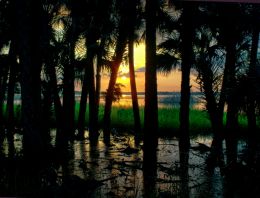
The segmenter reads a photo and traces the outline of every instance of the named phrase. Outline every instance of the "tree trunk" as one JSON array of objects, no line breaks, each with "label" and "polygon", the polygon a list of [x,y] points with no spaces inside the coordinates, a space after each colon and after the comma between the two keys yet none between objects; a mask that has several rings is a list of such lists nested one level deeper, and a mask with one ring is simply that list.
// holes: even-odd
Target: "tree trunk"
[{"label": "tree trunk", "polygon": [[[7,70],[7,65],[1,65],[2,69],[1,67],[0,82],[0,128],[3,127],[4,121],[4,113],[3,109],[5,96],[7,84],[8,71]],[[1,128],[0,130],[1,132]]]},{"label": "tree trunk", "polygon": [[222,145],[225,138],[224,128],[223,121],[224,112],[225,104],[227,100],[227,91],[229,71],[228,67],[225,67],[223,77],[221,90],[219,100],[217,104],[217,108],[215,112],[212,110],[213,111],[211,116],[214,117],[215,121],[216,130],[214,130],[215,126],[213,129],[213,138],[211,146],[211,152],[207,160],[207,163],[210,168],[214,168],[216,165],[223,166],[224,164],[223,147]]},{"label": "tree trunk", "polygon": [[95,98],[96,103],[97,115],[99,112],[100,98],[101,82],[101,62],[100,58],[103,58],[98,56],[100,55],[98,55],[97,60],[96,76],[96,100]]},{"label": "tree trunk", "polygon": [[181,198],[188,198],[190,197],[189,178],[189,151],[185,152],[179,152],[180,164],[180,171],[181,187],[181,191],[182,193]]},{"label": "tree trunk", "polygon": [[129,56],[129,70],[130,80],[131,90],[132,104],[134,116],[135,132],[136,137],[139,133],[140,135],[141,128],[140,117],[138,101],[137,94],[135,77],[134,64],[134,43],[132,37],[131,39],[129,38],[128,50]]},{"label": "tree trunk", "polygon": [[215,112],[219,112],[218,105],[214,92],[213,87],[213,73],[210,67],[209,63],[205,62],[206,58],[201,55],[202,58],[201,58],[203,62],[200,64],[199,71],[201,76],[201,80],[203,83],[203,87],[202,87],[204,91],[206,100],[206,108],[208,112],[211,123],[212,130],[213,134],[213,139],[211,148],[211,152],[207,160],[207,164],[209,168],[213,168],[217,165],[223,166],[223,160],[222,143],[224,138],[223,129],[223,113],[222,114],[217,113]]},{"label": "tree trunk", "polygon": [[[103,38],[102,37],[99,48],[99,52],[97,54],[97,59],[96,76],[96,91],[95,98],[97,115],[99,115],[100,96],[101,84],[101,76],[102,60],[102,54],[101,50],[103,50],[105,46],[105,39]],[[99,127],[99,123],[97,123],[98,128]]]},{"label": "tree trunk", "polygon": [[188,149],[190,145],[189,130],[189,113],[190,91],[190,72],[193,56],[193,51],[192,44],[194,28],[192,26],[192,21],[191,23],[193,10],[191,3],[186,3],[188,4],[184,4],[183,13],[183,26],[181,31],[182,43],[182,63],[181,68],[182,72],[181,89],[180,113],[180,133],[179,146],[181,150],[183,149],[187,150]]},{"label": "tree trunk", "polygon": [[51,92],[51,84],[48,80],[48,82],[44,81],[45,83],[43,87],[42,85],[42,93],[43,97],[42,102],[42,108],[41,117],[44,118],[44,123],[42,126],[42,133],[41,138],[42,136],[43,141],[45,144],[50,146],[51,137],[50,136],[50,132],[51,124],[50,126],[51,116],[51,107],[52,103]]},{"label": "tree trunk", "polygon": [[75,59],[74,52],[75,45],[74,41],[74,37],[72,36],[73,37],[71,41],[70,40],[69,59],[69,63],[67,63],[64,67],[64,76],[63,83],[64,87],[63,92],[63,106],[64,126],[64,131],[66,138],[70,139],[73,138],[74,134],[74,123],[75,105],[74,86],[74,59]]},{"label": "tree trunk", "polygon": [[233,38],[236,36],[234,36],[229,33],[228,33],[226,49],[226,62],[225,66],[228,70],[227,75],[227,83],[228,85],[226,90],[230,90],[227,94],[227,106],[228,104],[227,114],[226,133],[225,135],[227,151],[227,163],[236,162],[237,158],[237,134],[236,134],[238,127],[238,110],[236,101],[235,80],[235,75],[236,53],[236,40]]},{"label": "tree trunk", "polygon": [[84,130],[85,114],[86,110],[87,98],[88,92],[89,94],[89,136],[92,141],[97,140],[98,136],[97,121],[97,118],[98,120],[96,103],[95,90],[94,68],[93,60],[94,58],[93,47],[95,44],[95,42],[91,42],[91,38],[87,40],[91,43],[87,43],[87,60],[82,89],[82,92],[80,104],[79,125],[79,132],[81,137],[85,136],[84,135]]},{"label": "tree trunk", "polygon": [[48,60],[48,61],[46,64],[47,69],[46,67],[47,74],[49,77],[49,81],[51,89],[51,94],[53,98],[54,107],[56,122],[56,146],[63,144],[65,140],[65,137],[63,133],[64,129],[63,126],[64,124],[63,119],[62,106],[61,102],[57,85],[57,78],[56,74],[55,67],[52,62],[54,60]]},{"label": "tree trunk", "polygon": [[[89,85],[89,136],[91,141],[97,141],[98,137],[98,127],[97,129],[98,117],[96,103],[96,98],[95,93],[96,95],[95,83],[94,64],[93,65],[94,54],[89,54],[90,58],[91,62],[90,62],[88,71],[89,73],[88,83]],[[89,43],[92,45],[87,48],[89,49],[95,45],[95,43]],[[92,51],[91,49],[90,52]]]},{"label": "tree trunk", "polygon": [[17,13],[18,27],[19,31],[18,34],[19,50],[19,54],[21,69],[21,85],[22,107],[22,123],[24,131],[23,140],[23,147],[26,159],[32,159],[36,160],[39,159],[39,155],[43,152],[43,144],[41,136],[41,122],[40,118],[41,112],[41,105],[40,107],[41,99],[40,72],[41,71],[40,42],[40,24],[34,21],[40,21],[40,6],[39,2],[34,1],[30,0],[26,1],[17,1],[16,9]]},{"label": "tree trunk", "polygon": [[[154,162],[157,162],[157,152],[156,152],[158,144],[158,113],[157,90],[157,84],[156,61],[156,16],[157,0],[147,0],[145,9],[146,13],[146,36],[145,41],[146,47],[145,51],[146,55],[145,60],[146,60],[145,67],[146,68],[145,73],[145,98],[144,121],[144,151],[143,158],[144,162],[143,167],[145,170],[147,169],[146,173],[153,175],[154,172],[156,172],[156,165],[154,165]],[[155,178],[150,178],[153,180]]]},{"label": "tree trunk", "polygon": [[254,163],[255,159],[257,144],[257,135],[256,114],[256,100],[257,80],[257,75],[256,77],[257,69],[256,70],[257,58],[258,45],[259,37],[259,30],[256,23],[256,25],[253,29],[252,38],[252,42],[250,59],[249,74],[248,73],[249,79],[249,92],[248,99],[249,101],[247,113],[248,123],[248,147],[249,151],[248,162],[251,166]]},{"label": "tree trunk", "polygon": [[127,37],[125,32],[124,31],[122,26],[121,29],[119,33],[119,39],[118,37],[115,53],[115,57],[113,61],[111,70],[111,74],[108,87],[106,96],[105,101],[105,106],[103,123],[104,137],[104,142],[107,144],[111,143],[110,142],[110,128],[111,120],[110,118],[112,105],[113,99],[114,88],[116,83],[117,75],[119,68],[120,65],[122,61],[123,56],[126,46]]},{"label": "tree trunk", "polygon": [[14,122],[14,95],[16,79],[17,68],[16,53],[15,44],[14,42],[16,41],[12,41],[10,47],[9,51],[10,63],[10,68],[8,88],[7,101],[7,111],[6,109],[7,115],[7,122],[8,136],[8,138],[11,142],[13,138]]},{"label": "tree trunk", "polygon": [[[87,70],[85,67],[85,70],[83,82],[81,94],[80,105],[79,113],[78,118],[78,132],[79,138],[84,138],[85,119],[85,115],[87,106],[87,95],[88,97],[87,79],[88,77]],[[89,67],[88,63],[86,66],[87,67]]]}]

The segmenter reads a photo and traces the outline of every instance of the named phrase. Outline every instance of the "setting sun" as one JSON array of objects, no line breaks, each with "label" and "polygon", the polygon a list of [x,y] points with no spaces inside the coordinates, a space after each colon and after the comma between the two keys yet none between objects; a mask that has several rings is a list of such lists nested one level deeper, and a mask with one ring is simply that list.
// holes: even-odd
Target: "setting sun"
[{"label": "setting sun", "polygon": [[126,76],[122,76],[121,79],[122,81],[126,81],[128,78]]}]

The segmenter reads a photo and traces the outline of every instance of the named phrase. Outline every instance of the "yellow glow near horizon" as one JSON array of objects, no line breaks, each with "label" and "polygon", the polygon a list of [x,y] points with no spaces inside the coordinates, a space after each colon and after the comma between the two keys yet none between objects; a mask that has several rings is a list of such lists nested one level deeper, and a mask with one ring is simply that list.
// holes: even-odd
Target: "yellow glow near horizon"
[{"label": "yellow glow near horizon", "polygon": [[134,52],[134,59],[135,69],[138,69],[145,66],[145,45],[146,44],[142,43],[140,44],[136,46],[135,45]]},{"label": "yellow glow near horizon", "polygon": [[[140,68],[144,68],[145,66],[145,47],[144,43],[134,47],[134,52],[135,74],[137,91],[140,92],[144,92],[145,88],[145,74],[144,70],[139,70]],[[175,70],[166,75],[159,73],[157,75],[157,79],[158,91],[168,91],[170,92],[175,91],[180,91],[181,83],[181,71],[177,70]],[[119,74],[117,79],[117,83],[122,83],[125,87],[121,88],[123,92],[129,92],[130,90],[129,69],[128,65],[121,65],[119,69]],[[109,78],[108,76],[104,76],[104,78],[102,78],[102,90],[106,90],[108,86]],[[190,79],[190,83],[192,86],[191,91],[196,91],[197,90],[195,80],[195,76],[191,74]]]},{"label": "yellow glow near horizon", "polygon": [[128,77],[124,76],[123,77],[122,75],[121,80],[124,81],[128,80]]},{"label": "yellow glow near horizon", "polygon": [[[134,50],[134,64],[135,70],[137,70],[145,66],[145,45],[142,43],[138,45],[135,45]],[[130,91],[130,87],[129,70],[129,65],[127,64],[125,65],[121,65],[118,73],[119,75],[117,79],[117,83],[120,83],[124,85],[125,87],[122,88],[122,91]],[[142,75],[138,75],[136,71],[136,80],[137,90],[138,90],[142,91],[144,82],[144,76]]]}]

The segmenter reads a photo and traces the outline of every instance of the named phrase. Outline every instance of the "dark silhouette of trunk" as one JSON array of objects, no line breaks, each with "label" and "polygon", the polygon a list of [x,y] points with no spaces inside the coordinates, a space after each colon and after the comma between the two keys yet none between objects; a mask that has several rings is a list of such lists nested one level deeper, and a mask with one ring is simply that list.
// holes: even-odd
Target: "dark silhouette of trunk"
[{"label": "dark silhouette of trunk", "polygon": [[[227,162],[233,161],[232,158],[236,158],[236,142],[237,142],[235,133],[237,129],[237,110],[238,112],[235,96],[235,75],[236,53],[236,43],[240,33],[236,29],[235,18],[229,18],[237,15],[232,12],[234,12],[233,7],[227,6],[223,11],[223,15],[221,19],[223,22],[220,28],[220,33],[222,40],[223,44],[226,48],[226,60],[223,77],[222,85],[217,109],[216,114],[217,115],[216,120],[218,131],[214,135],[211,147],[210,161],[214,163],[217,162],[223,162],[222,145],[223,139],[226,138],[227,150],[228,158]],[[223,123],[224,110],[226,102],[228,106],[227,121],[227,125],[225,129]]]},{"label": "dark silhouette of trunk", "polygon": [[92,67],[93,63],[93,58],[91,50],[87,48],[87,59],[84,73],[84,77],[82,87],[80,103],[80,106],[78,118],[78,134],[80,138],[84,138],[85,124],[85,117],[87,105],[87,100],[89,91],[89,87],[90,85],[88,83],[89,80],[88,80],[90,76],[89,71],[89,67]]},{"label": "dark silhouette of trunk", "polygon": [[209,168],[214,168],[217,164],[221,166],[223,165],[223,159],[222,144],[224,136],[223,131],[223,108],[222,110],[222,114],[219,114],[220,110],[218,104],[213,88],[213,81],[214,75],[209,62],[205,61],[208,59],[202,54],[200,54],[201,58],[201,61],[199,65],[200,65],[198,69],[202,84],[202,88],[204,92],[206,101],[206,108],[208,112],[211,123],[212,130],[213,134],[213,139],[211,148],[211,152],[207,160],[207,164]]},{"label": "dark silhouette of trunk", "polygon": [[14,123],[14,96],[16,79],[17,67],[16,54],[15,41],[12,41],[10,46],[9,53],[10,62],[9,79],[8,84],[7,103],[7,121],[8,137],[9,141],[12,141],[13,137]]},{"label": "dark silhouette of trunk", "polygon": [[[144,121],[144,147],[143,158],[144,162],[143,167],[148,178],[150,174],[151,180],[154,181],[157,166],[153,163],[157,162],[157,152],[156,152],[158,144],[158,113],[157,90],[157,84],[156,61],[156,16],[157,0],[147,0],[145,9],[146,15],[146,36],[145,41],[146,47],[145,51],[146,55],[145,60],[146,60],[145,67],[146,68],[145,73],[145,98]],[[153,181],[152,186],[153,187]]]},{"label": "dark silhouette of trunk", "polygon": [[250,58],[249,72],[248,77],[249,77],[248,98],[248,107],[247,111],[248,125],[248,147],[249,151],[248,162],[251,166],[254,162],[255,156],[256,155],[257,141],[257,135],[256,114],[255,110],[256,106],[256,100],[257,80],[257,75],[256,77],[257,69],[256,70],[257,58],[258,45],[259,37],[259,29],[257,25],[256,23],[253,29],[252,38],[252,42]]},{"label": "dark silhouette of trunk", "polygon": [[132,104],[134,116],[135,129],[135,133],[136,135],[140,134],[141,128],[140,117],[138,101],[137,94],[136,83],[135,79],[134,62],[134,46],[133,48],[134,43],[133,40],[129,40],[129,46],[128,44],[129,50],[129,70],[130,80],[131,90]]},{"label": "dark silhouette of trunk", "polygon": [[43,89],[43,115],[47,117],[43,120],[45,120],[46,134],[45,133],[47,142],[50,138],[49,134],[50,130],[50,114],[52,102],[54,105],[55,122],[56,132],[56,148],[60,146],[57,145],[62,145],[61,140],[64,141],[66,136],[62,132],[64,131],[63,126],[64,126],[61,100],[60,99],[59,93],[55,66],[57,66],[58,62],[58,55],[59,51],[56,46],[51,45],[51,41],[54,39],[52,23],[51,21],[52,19],[51,15],[54,13],[50,12],[46,12],[46,9],[42,14],[42,41],[43,49],[44,70],[46,77],[47,82],[46,83],[46,89]]},{"label": "dark silhouette of trunk", "polygon": [[80,102],[80,107],[78,127],[80,137],[84,137],[84,128],[85,116],[87,100],[87,96],[89,93],[89,135],[91,140],[97,140],[98,135],[97,120],[98,119],[96,102],[95,91],[94,67],[93,60],[94,60],[94,56],[93,47],[95,44],[95,42],[91,42],[91,39],[88,39],[89,43],[87,43],[87,59],[84,77],[82,89],[81,101]]},{"label": "dark silhouette of trunk", "polygon": [[50,63],[49,65],[47,62],[47,69],[50,80],[51,92],[51,94],[53,98],[54,107],[56,122],[56,129],[57,127],[56,134],[56,146],[63,144],[66,140],[64,139],[66,139],[63,133],[64,133],[64,129],[62,107],[58,89],[57,84],[57,78],[55,70],[55,66]]},{"label": "dark silhouette of trunk", "polygon": [[219,100],[217,104],[217,108],[215,112],[213,107],[210,117],[213,120],[210,122],[214,121],[214,127],[212,124],[213,130],[213,138],[211,146],[211,152],[207,160],[207,163],[209,167],[213,168],[217,165],[221,166],[222,167],[224,166],[223,145],[223,141],[225,138],[224,128],[223,121],[224,112],[225,104],[227,100],[227,89],[229,77],[229,68],[225,66],[223,77]]},{"label": "dark silhouette of trunk", "polygon": [[96,100],[95,98],[96,103],[97,115],[99,112],[100,98],[101,82],[101,61],[102,57],[99,55],[98,54],[97,59],[96,75]]},{"label": "dark silhouette of trunk", "polygon": [[190,193],[189,184],[189,171],[188,173],[189,167],[189,151],[185,152],[179,152],[180,164],[180,171],[181,187],[181,197],[184,198],[189,198]]},{"label": "dark silhouette of trunk", "polygon": [[183,14],[183,26],[181,30],[182,44],[182,60],[181,69],[182,73],[181,88],[180,114],[180,132],[179,143],[180,151],[188,149],[190,145],[189,130],[189,112],[190,90],[190,71],[193,58],[193,50],[192,46],[193,36],[194,29],[192,23],[192,17],[193,9],[191,4],[189,3],[185,3],[184,6],[182,16]]},{"label": "dark silhouette of trunk", "polygon": [[[99,50],[97,54],[97,59],[96,76],[96,91],[95,98],[96,106],[97,116],[99,113],[100,98],[101,82],[101,73],[102,63],[103,65],[102,60],[102,50],[104,49],[105,45],[105,40],[106,39],[102,38],[100,43]],[[97,123],[98,128],[99,127],[99,123]]]},{"label": "dark silhouette of trunk", "polygon": [[73,30],[71,34],[72,38],[70,42],[69,51],[69,61],[64,67],[64,72],[63,87],[64,85],[63,92],[63,106],[64,126],[64,131],[66,138],[70,139],[73,138],[74,134],[74,120],[75,106],[74,87],[74,80],[75,76],[74,71],[74,64],[75,54],[74,56],[75,43],[73,34]]},{"label": "dark silhouette of trunk", "polygon": [[228,104],[227,113],[226,132],[225,136],[227,151],[227,163],[236,162],[237,158],[237,139],[238,119],[238,113],[237,100],[235,90],[235,75],[236,53],[236,37],[229,30],[228,37],[226,48],[226,62],[225,67],[229,68],[228,69],[228,90],[230,90],[227,94],[227,106]]},{"label": "dark silhouette of trunk", "polygon": [[46,74],[47,74],[49,78],[50,90],[50,94],[51,94],[54,105],[54,109],[56,121],[56,129],[57,127],[56,134],[56,143],[57,145],[61,145],[65,140],[65,135],[63,134],[64,128],[63,129],[64,124],[63,119],[62,106],[61,102],[57,85],[57,78],[54,64],[52,59],[56,58],[54,57],[52,57],[46,61]]},{"label": "dark silhouette of trunk", "polygon": [[29,0],[27,1],[17,1],[16,9],[18,30],[19,57],[21,68],[21,86],[22,108],[22,124],[24,131],[23,139],[23,143],[24,155],[27,160],[32,159],[36,160],[39,159],[39,155],[43,152],[43,144],[41,136],[41,121],[40,117],[41,113],[41,97],[40,74],[41,69],[40,44],[40,24],[34,21],[40,21],[40,4],[36,1]]},{"label": "dark silhouette of trunk", "polygon": [[[94,54],[90,54],[90,59],[91,59],[88,70],[89,76],[88,80],[89,88],[89,136],[91,141],[97,141],[98,135],[98,130],[97,126],[98,120],[98,114],[96,104],[96,99],[95,92],[96,94],[95,85],[95,81],[94,66],[93,62],[94,56]],[[89,46],[88,49],[90,48]]]},{"label": "dark silhouette of trunk", "polygon": [[[224,160],[223,162],[223,157],[222,144],[224,139],[226,138],[226,142],[229,152],[234,153],[229,155],[229,159],[236,156],[236,137],[235,139],[236,134],[232,132],[237,132],[237,108],[233,94],[234,90],[235,76],[235,52],[236,48],[235,47],[236,43],[234,38],[230,35],[231,38],[227,39],[230,43],[228,44],[226,50],[227,50],[227,54],[223,78],[219,101],[217,105],[217,108],[214,116],[214,112],[212,112],[211,119],[215,119],[216,132],[213,127],[214,136],[211,147],[211,152],[207,162],[212,167],[217,165],[223,166]],[[223,122],[224,110],[226,101],[230,104],[228,108],[229,114],[228,112],[227,125],[226,130],[224,129]],[[229,130],[234,130],[232,131]]]},{"label": "dark silhouette of trunk", "polygon": [[110,142],[110,130],[111,118],[110,120],[111,110],[112,106],[114,89],[120,64],[121,64],[124,52],[126,47],[127,37],[123,26],[121,25],[115,51],[115,57],[112,63],[111,74],[108,87],[107,92],[105,99],[105,106],[103,123],[104,137],[104,142],[107,144],[111,143]]},{"label": "dark silhouette of trunk", "polygon": [[74,66],[75,60],[75,47],[78,37],[78,31],[77,27],[78,23],[77,6],[72,2],[70,2],[71,10],[70,17],[71,15],[71,24],[68,31],[68,50],[66,55],[68,55],[68,59],[64,66],[63,89],[63,115],[64,127],[64,131],[66,138],[71,139],[74,137],[74,128],[75,128],[74,124],[75,120],[74,121],[75,113],[75,94],[74,87],[75,73],[74,69],[75,65]]},{"label": "dark silhouette of trunk", "polygon": [[150,167],[148,168],[146,167],[145,169],[143,166],[143,182],[144,194],[144,198],[148,198],[155,197],[156,193],[156,187],[157,169],[157,158],[155,158],[156,160],[151,161],[146,158],[143,160],[149,160],[147,161],[148,162],[144,161],[144,164],[148,164],[149,162]]},{"label": "dark silhouette of trunk", "polygon": [[[85,70],[83,82],[81,94],[80,105],[79,113],[78,118],[78,134],[79,138],[84,138],[85,119],[85,115],[87,106],[87,99],[88,95],[87,82],[88,75],[87,74],[87,70],[85,67]],[[89,65],[88,63],[86,67],[89,67]]]},{"label": "dark silhouette of trunk", "polygon": [[[62,106],[60,98],[59,93],[57,82],[57,78],[56,74],[55,67],[57,56],[55,51],[49,43],[49,38],[46,37],[46,49],[45,49],[47,53],[49,52],[50,54],[45,55],[45,71],[48,81],[48,93],[46,93],[45,94],[44,98],[46,98],[45,103],[46,101],[47,107],[48,106],[52,104],[47,104],[48,103],[50,102],[54,104],[54,110],[56,121],[56,147],[60,147],[57,145],[63,145],[65,144],[65,140],[66,138],[63,132],[64,132],[64,123],[63,119]],[[47,100],[48,94],[50,95],[50,98]],[[51,101],[47,102],[49,99]]]},{"label": "dark silhouette of trunk", "polygon": [[[7,84],[8,73],[7,69],[7,65],[1,65],[2,69],[1,67],[0,82],[0,127],[2,127],[4,123],[3,120],[4,122],[3,102],[4,103],[5,96]],[[4,62],[3,60],[3,64],[5,64]]]},{"label": "dark silhouette of trunk", "polygon": [[[222,144],[224,136],[223,131],[223,112],[221,115],[215,112],[219,112],[218,105],[213,89],[213,73],[211,69],[210,70],[210,66],[203,62],[200,66],[200,70],[202,78],[203,84],[203,89],[205,94],[206,102],[207,100],[206,107],[206,108],[208,112],[211,124],[213,136],[213,139],[211,147],[211,152],[207,160],[207,164],[210,168],[214,168],[216,165],[223,166],[224,160],[223,155]],[[204,59],[204,58],[206,57],[201,58]]]},{"label": "dark silhouette of trunk", "polygon": [[51,124],[50,126],[51,118],[51,107],[52,103],[51,94],[51,86],[50,82],[43,81],[42,84],[42,93],[43,97],[42,102],[42,112],[41,117],[44,118],[44,123],[42,126],[42,133],[43,131],[42,137],[43,141],[46,145],[50,145],[51,138],[50,136],[50,132]]},{"label": "dark silhouette of trunk", "polygon": [[133,2],[129,4],[129,12],[131,16],[130,18],[133,19],[130,21],[129,28],[128,49],[129,67],[130,83],[131,89],[132,105],[134,117],[135,133],[137,139],[138,134],[140,134],[141,128],[140,116],[139,109],[137,94],[136,83],[135,79],[134,62],[134,38],[135,32],[134,30],[135,26],[134,22],[135,22],[134,18],[136,15],[136,1],[133,1]]},{"label": "dark silhouette of trunk", "polygon": [[17,42],[19,58],[19,62],[21,70],[21,85],[22,113],[23,143],[23,159],[20,172],[24,175],[21,182],[21,189],[26,192],[25,196],[30,196],[35,197],[40,188],[40,182],[39,177],[41,168],[45,162],[46,156],[44,153],[45,150],[42,136],[42,132],[41,103],[41,87],[40,74],[42,62],[40,54],[41,52],[41,41],[40,37],[41,31],[39,20],[40,21],[41,6],[39,1],[27,0],[20,0],[15,2],[15,12],[17,23],[17,29],[20,29],[17,33],[18,37]]}]

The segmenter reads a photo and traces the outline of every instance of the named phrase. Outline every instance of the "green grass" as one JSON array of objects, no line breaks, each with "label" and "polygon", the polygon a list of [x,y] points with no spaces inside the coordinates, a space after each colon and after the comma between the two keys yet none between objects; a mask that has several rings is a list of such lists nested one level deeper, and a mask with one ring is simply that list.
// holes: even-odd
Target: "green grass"
[{"label": "green grass", "polygon": [[[159,108],[158,113],[158,117],[160,133],[167,133],[178,134],[179,128],[179,108]],[[128,130],[129,131],[133,129],[134,125],[134,121],[133,112],[131,107],[121,106],[113,106],[111,114],[111,123],[112,127],[120,129]],[[211,125],[206,111],[191,109],[190,112],[190,135],[203,134],[211,134]],[[245,115],[239,115],[239,124],[241,129],[246,129],[247,125],[247,119]],[[15,125],[19,125],[21,106],[19,105],[15,105]],[[104,111],[104,107],[102,104],[99,109],[99,123],[101,127]],[[143,127],[144,113],[144,107],[140,107],[140,111],[141,123]],[[79,103],[76,103],[75,110],[75,123],[77,120],[79,109]],[[51,118],[51,125],[54,126],[55,124],[55,118],[54,114]],[[88,125],[88,108],[87,106],[86,119],[85,124]],[[224,117],[224,123],[226,119],[226,113]]]}]

